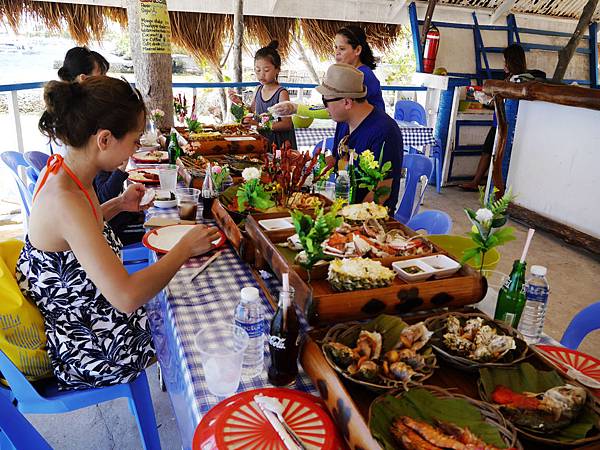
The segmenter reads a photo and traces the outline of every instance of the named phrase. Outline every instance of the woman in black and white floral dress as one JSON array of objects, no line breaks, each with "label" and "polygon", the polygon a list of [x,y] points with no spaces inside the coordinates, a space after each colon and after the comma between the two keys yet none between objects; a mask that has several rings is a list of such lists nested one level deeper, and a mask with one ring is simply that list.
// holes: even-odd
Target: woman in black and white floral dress
[{"label": "woman in black and white floral dress", "polygon": [[52,81],[46,85],[44,93],[46,108],[39,123],[40,130],[51,139],[58,139],[68,146],[66,156],[53,155],[41,175],[35,193],[25,245],[17,263],[17,275],[21,288],[39,307],[45,320],[48,350],[56,377],[64,388],[83,388],[103,386],[132,381],[152,361],[154,354],[148,322],[143,305],[163,288],[188,258],[208,252],[218,237],[218,230],[199,225],[186,234],[170,252],[155,264],[134,274],[128,274],[118,256],[121,244],[105,221],[122,211],[139,211],[144,189],[142,185],[132,185],[120,196],[100,205],[91,182],[100,170],[111,171],[127,160],[139,146],[139,139],[145,127],[145,107],[140,95],[125,81],[98,75],[76,83]]}]

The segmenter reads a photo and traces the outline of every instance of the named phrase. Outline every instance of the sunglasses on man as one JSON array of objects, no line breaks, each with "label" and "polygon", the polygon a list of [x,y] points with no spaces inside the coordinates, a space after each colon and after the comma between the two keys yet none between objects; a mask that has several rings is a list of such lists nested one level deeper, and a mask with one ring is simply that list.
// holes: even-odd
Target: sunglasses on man
[{"label": "sunglasses on man", "polygon": [[322,102],[326,109],[328,105],[328,104],[334,102],[339,101],[344,99],[344,97],[339,97],[335,98],[327,99],[323,96],[322,97]]}]

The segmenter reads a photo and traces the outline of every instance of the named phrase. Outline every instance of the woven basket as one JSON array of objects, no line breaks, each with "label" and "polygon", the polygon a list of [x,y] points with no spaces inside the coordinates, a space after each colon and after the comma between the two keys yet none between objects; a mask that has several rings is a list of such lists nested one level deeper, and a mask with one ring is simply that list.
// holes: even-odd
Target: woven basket
[{"label": "woven basket", "polygon": [[[480,412],[484,421],[493,426],[498,430],[503,440],[508,448],[522,450],[524,446],[518,441],[517,431],[514,425],[505,419],[503,415],[493,406],[489,404],[469,397],[461,394],[455,393],[437,386],[428,385],[420,386],[440,399],[461,399],[466,401],[478,409]],[[383,400],[384,395],[381,395],[372,402],[369,411],[369,428],[371,428],[372,409],[375,404]],[[395,397],[399,398],[405,393],[401,391],[395,394]]]},{"label": "woven basket", "polygon": [[[523,339],[521,334],[516,330],[502,322],[489,319],[486,315],[475,313],[465,314],[452,312],[432,317],[425,321],[427,328],[434,333],[430,342],[439,357],[453,366],[461,370],[474,372],[483,367],[491,368],[512,366],[528,357],[529,348],[527,344]],[[445,321],[451,315],[456,317],[463,323],[470,319],[480,317],[484,319],[484,325],[489,325],[507,335],[511,336],[515,339],[516,349],[510,351],[496,362],[482,362],[474,361],[462,356],[455,355],[447,348],[443,342],[443,336],[446,331]]]},{"label": "woven basket", "polygon": [[363,386],[375,392],[380,392],[395,389],[401,389],[408,390],[410,387],[419,386],[432,375],[434,370],[437,366],[436,356],[428,344],[417,352],[425,357],[425,367],[421,369],[407,381],[402,381],[389,378],[381,375],[378,383],[370,382],[355,378],[349,374],[346,370],[338,366],[333,360],[325,344],[344,341],[351,338],[355,342],[364,325],[359,322],[348,322],[331,327],[321,342],[323,353],[327,361],[335,371],[345,378],[355,383]]},{"label": "woven basket", "polygon": [[[589,444],[595,442],[600,442],[600,408],[599,401],[587,388],[576,382],[569,381],[570,384],[574,384],[586,390],[587,396],[586,404],[583,408],[588,408],[598,416],[595,429],[597,433],[593,436],[569,442],[562,441],[546,437],[550,435],[547,431],[542,434],[535,433],[528,429],[518,425],[514,425],[518,432],[528,440],[534,441],[545,445],[536,448],[546,448],[546,446],[565,448],[577,447]],[[480,398],[484,401],[492,403],[487,397],[480,378],[478,381],[478,390]],[[500,407],[492,406],[498,409],[501,415],[503,410]],[[593,447],[594,448],[600,448],[600,443]]]}]

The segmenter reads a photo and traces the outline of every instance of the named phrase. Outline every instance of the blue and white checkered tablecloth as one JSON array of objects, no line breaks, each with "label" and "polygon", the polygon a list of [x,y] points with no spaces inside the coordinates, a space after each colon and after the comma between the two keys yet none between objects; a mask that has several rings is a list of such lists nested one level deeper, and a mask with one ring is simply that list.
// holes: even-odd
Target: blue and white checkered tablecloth
[{"label": "blue and white checkered tablecloth", "polygon": [[[399,123],[399,125],[403,138],[403,144],[406,146],[412,146],[417,147],[429,145],[433,145],[437,142],[433,132],[433,128],[413,125],[409,126]],[[335,133],[335,127],[328,128],[295,128],[297,147],[311,147],[316,145],[325,138],[333,137]]]},{"label": "blue and white checkered tablecloth", "polygon": [[[203,326],[220,322],[232,323],[235,306],[238,302],[241,288],[249,286],[259,287],[249,266],[241,260],[229,245],[223,252],[201,275],[192,282],[188,279],[210,256],[204,256],[193,258],[183,265],[162,293],[147,306],[159,362],[177,417],[184,448],[190,447],[194,431],[203,414],[222,400],[208,392],[199,354],[194,342],[195,335]],[[269,360],[268,347],[265,341],[265,368],[260,376],[249,379],[242,379],[238,392],[265,387],[271,387],[267,379],[266,368]],[[301,368],[295,387],[300,390],[318,394]],[[151,208],[148,212],[148,218],[155,215],[177,218],[177,210]],[[261,290],[266,319],[270,321],[274,311]],[[274,297],[278,297],[279,282],[272,278],[266,283],[272,290]],[[200,207],[197,216],[201,217]]]}]

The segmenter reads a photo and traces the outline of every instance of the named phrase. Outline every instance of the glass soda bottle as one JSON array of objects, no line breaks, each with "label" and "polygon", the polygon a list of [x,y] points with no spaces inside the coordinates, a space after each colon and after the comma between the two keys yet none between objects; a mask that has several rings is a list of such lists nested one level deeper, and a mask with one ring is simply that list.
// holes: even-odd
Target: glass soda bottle
[{"label": "glass soda bottle", "polygon": [[279,298],[278,308],[272,319],[270,328],[269,345],[271,363],[268,372],[268,379],[271,384],[275,386],[286,386],[294,383],[298,374],[298,368],[297,361],[299,349],[299,324],[293,301],[293,290],[286,291],[282,289]]},{"label": "glass soda bottle", "polygon": [[516,329],[518,325],[525,303],[525,294],[523,289],[524,285],[526,268],[526,261],[516,260],[515,259],[511,273],[500,290],[498,296],[494,319],[502,321]]},{"label": "glass soda bottle", "polygon": [[176,132],[172,132],[170,138],[168,148],[169,164],[176,164],[177,158],[181,157],[181,149],[178,143]]}]

